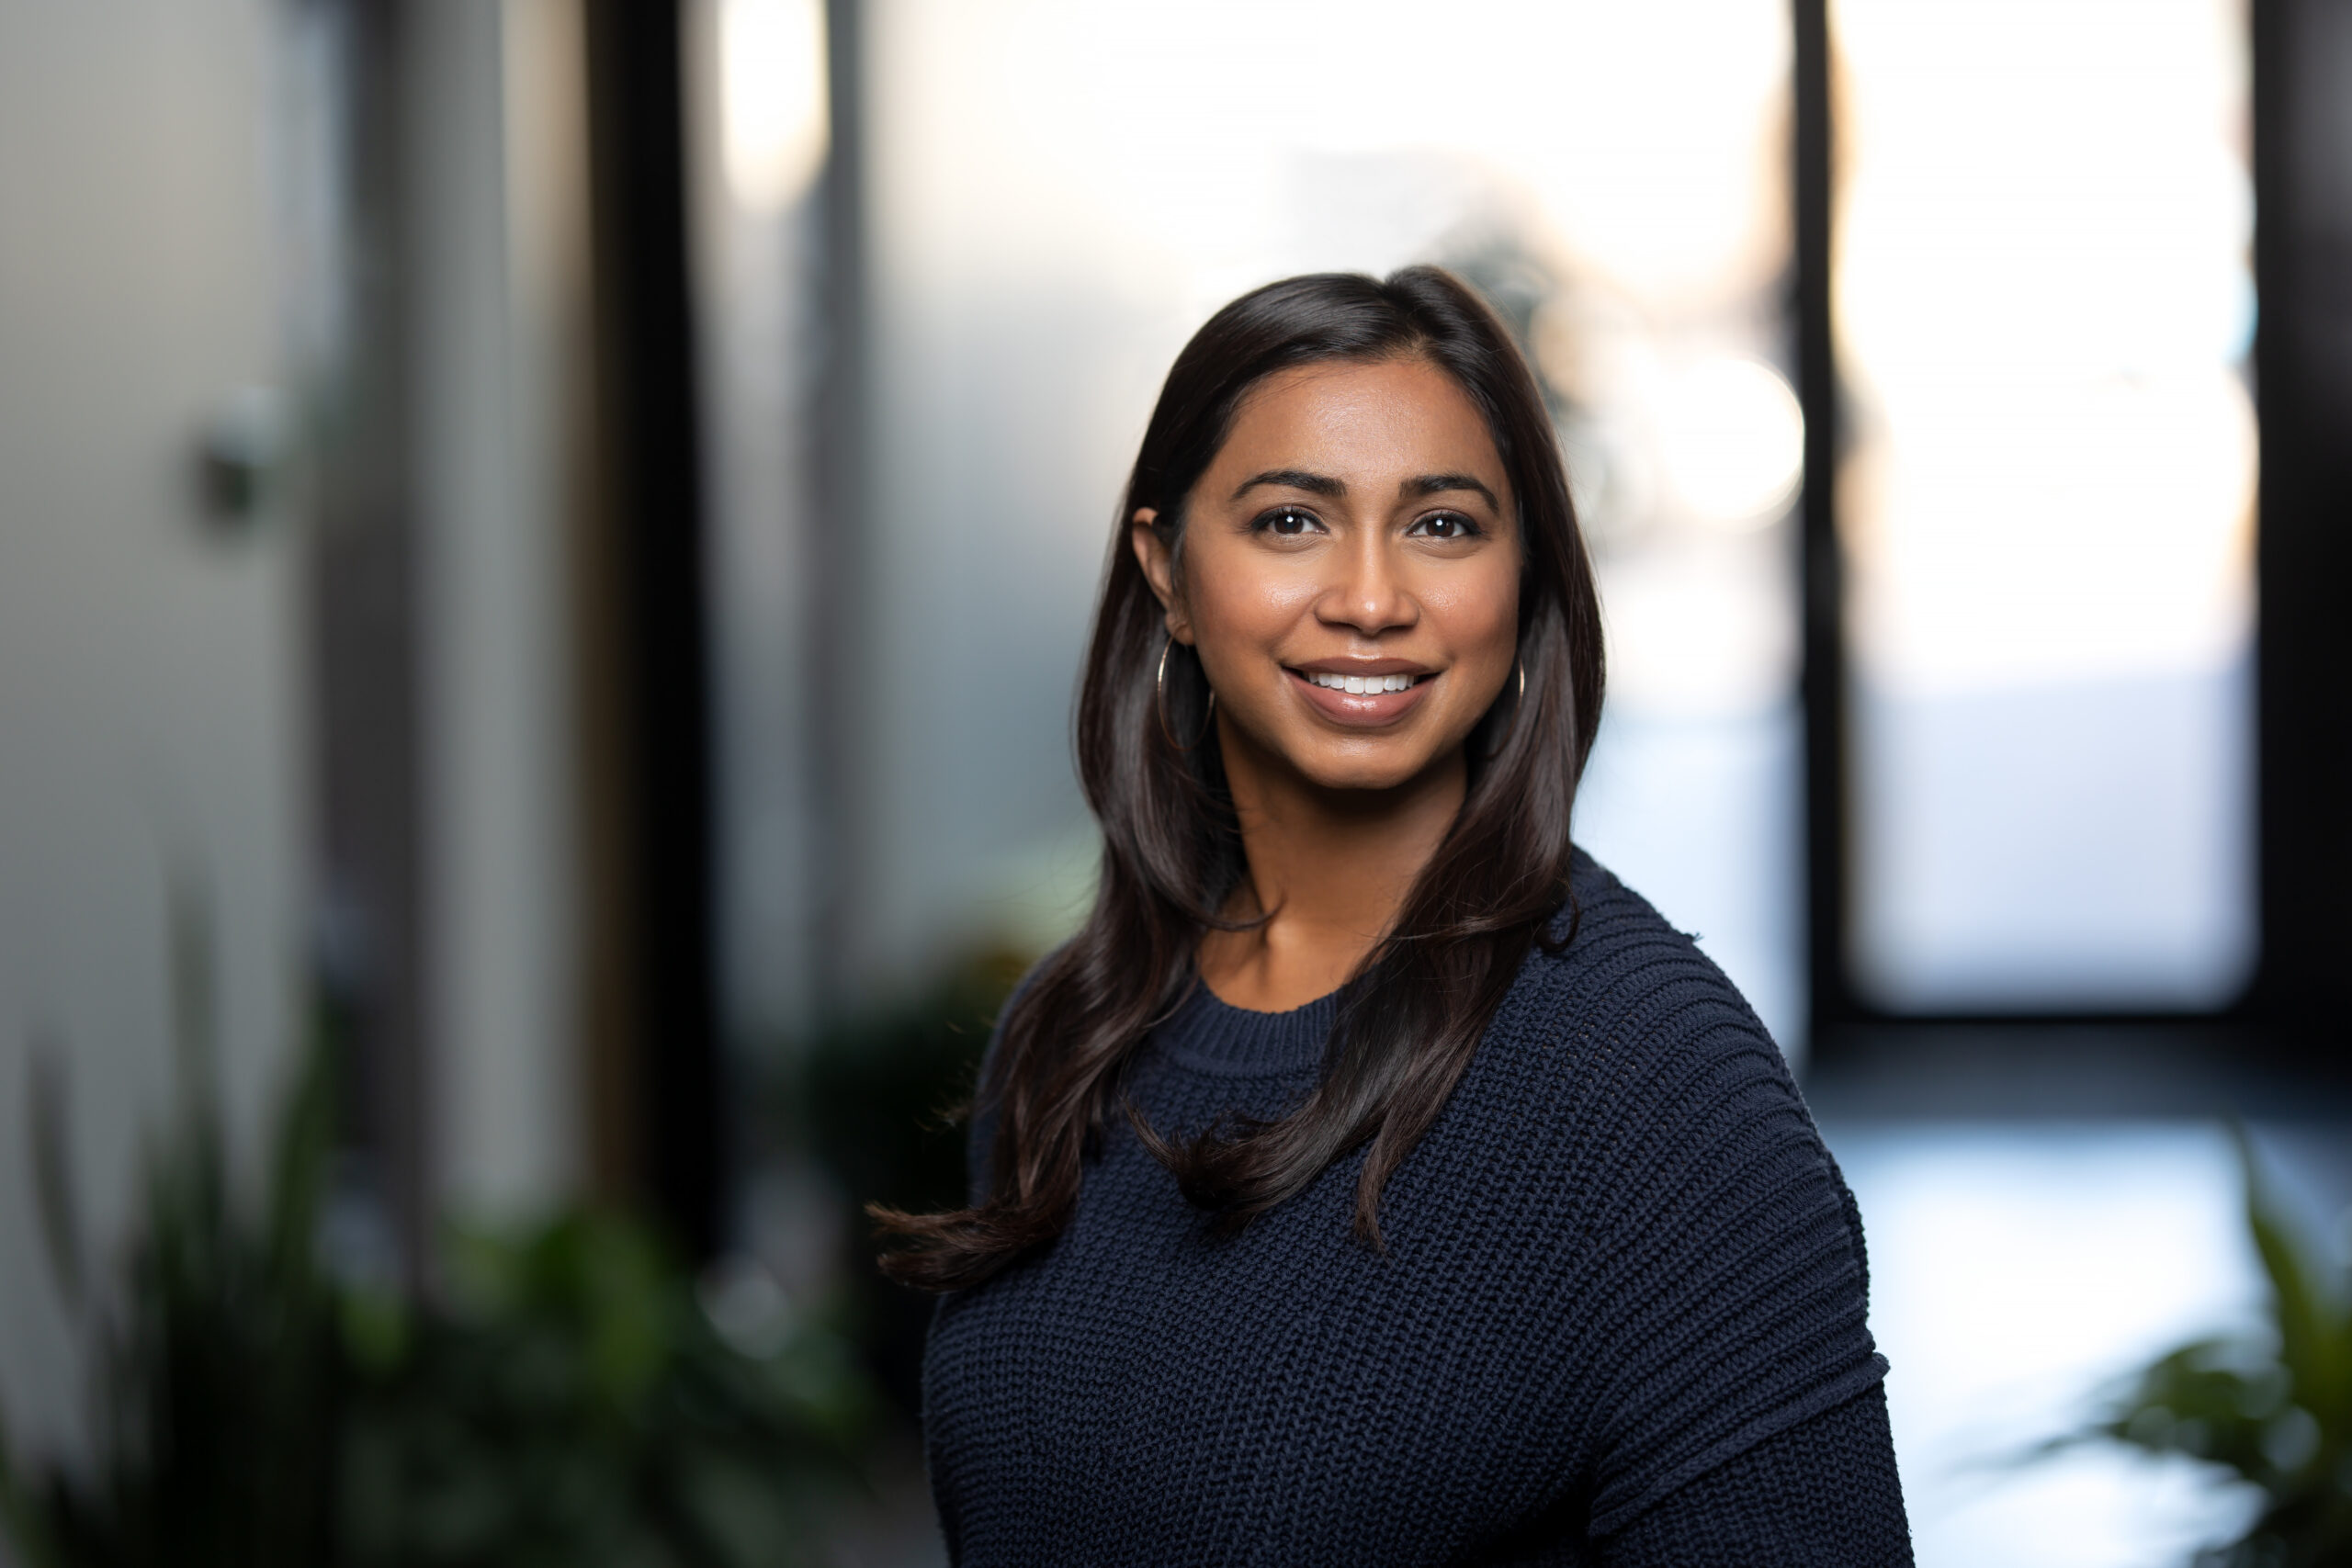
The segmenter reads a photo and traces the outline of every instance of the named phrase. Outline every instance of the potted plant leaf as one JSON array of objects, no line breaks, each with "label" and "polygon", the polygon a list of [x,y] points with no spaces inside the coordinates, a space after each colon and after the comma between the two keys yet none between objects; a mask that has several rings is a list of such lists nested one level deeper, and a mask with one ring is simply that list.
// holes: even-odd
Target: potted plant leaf
[{"label": "potted plant leaf", "polygon": [[2094,1425],[2050,1447],[2109,1440],[2158,1455],[2185,1455],[2257,1492],[2257,1514],[2238,1538],[2200,1550],[2197,1568],[2352,1568],[2352,1280],[2289,1221],[2259,1167],[2251,1141],[2240,1127],[2233,1131],[2245,1188],[2245,1221],[2269,1289],[2266,1322],[2250,1332],[2197,1339],[2164,1354],[2134,1376]]},{"label": "potted plant leaf", "polygon": [[[275,1156],[257,1202],[240,1201],[210,1086],[204,964],[181,964],[177,990],[183,1082],[194,1087],[167,1136],[153,1145],[116,1299],[102,1312],[80,1282],[80,1243],[54,1135],[36,1130],[36,1180],[60,1285],[96,1330],[96,1448],[85,1466],[28,1468],[0,1436],[0,1533],[26,1568],[501,1568],[540,1563],[606,1568],[761,1568],[817,1559],[823,1494],[853,1486],[874,1397],[845,1343],[823,1323],[776,1306],[761,1324],[706,1309],[695,1278],[647,1224],[619,1212],[576,1206],[530,1224],[446,1232],[435,1269],[442,1287],[421,1298],[335,1279],[316,1247],[332,1136],[331,1052],[316,1047],[279,1118]],[[175,930],[175,951],[202,953],[189,930]]]}]

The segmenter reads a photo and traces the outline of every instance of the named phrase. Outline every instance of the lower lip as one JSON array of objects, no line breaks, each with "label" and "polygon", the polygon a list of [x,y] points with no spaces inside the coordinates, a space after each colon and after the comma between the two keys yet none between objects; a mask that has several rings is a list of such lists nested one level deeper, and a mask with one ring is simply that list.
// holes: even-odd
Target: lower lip
[{"label": "lower lip", "polygon": [[1406,690],[1357,694],[1318,685],[1295,671],[1285,671],[1295,685],[1322,715],[1342,725],[1360,728],[1374,728],[1394,722],[1421,702],[1433,678],[1422,676]]}]

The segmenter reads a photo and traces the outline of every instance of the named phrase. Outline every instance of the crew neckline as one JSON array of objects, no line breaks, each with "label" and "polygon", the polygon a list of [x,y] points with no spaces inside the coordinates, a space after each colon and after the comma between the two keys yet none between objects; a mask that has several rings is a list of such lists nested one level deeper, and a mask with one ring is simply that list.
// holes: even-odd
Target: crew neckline
[{"label": "crew neckline", "polygon": [[1272,1013],[1240,1008],[1223,1000],[1196,976],[1185,999],[1153,1032],[1162,1053],[1191,1070],[1224,1077],[1288,1076],[1318,1067],[1335,1015],[1336,990],[1293,1010]]}]

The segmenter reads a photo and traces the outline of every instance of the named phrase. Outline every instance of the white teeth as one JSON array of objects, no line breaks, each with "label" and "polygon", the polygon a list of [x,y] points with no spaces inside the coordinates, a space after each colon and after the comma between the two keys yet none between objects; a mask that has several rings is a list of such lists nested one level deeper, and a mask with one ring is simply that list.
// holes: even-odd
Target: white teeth
[{"label": "white teeth", "polygon": [[1416,677],[1406,673],[1363,676],[1317,671],[1306,676],[1314,684],[1354,694],[1375,694],[1406,690],[1413,685]]}]

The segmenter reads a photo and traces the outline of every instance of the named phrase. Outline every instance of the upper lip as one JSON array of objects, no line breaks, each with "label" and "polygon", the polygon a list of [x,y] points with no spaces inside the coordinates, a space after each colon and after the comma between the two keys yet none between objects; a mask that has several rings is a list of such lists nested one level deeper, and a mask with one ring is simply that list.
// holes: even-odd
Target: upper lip
[{"label": "upper lip", "polygon": [[1336,658],[1297,662],[1287,667],[1303,673],[1330,673],[1341,675],[1372,676],[1405,673],[1419,677],[1432,673],[1430,668],[1410,660],[1392,658],[1365,660],[1343,658]]}]

